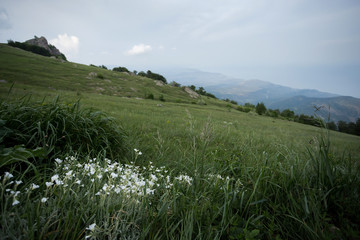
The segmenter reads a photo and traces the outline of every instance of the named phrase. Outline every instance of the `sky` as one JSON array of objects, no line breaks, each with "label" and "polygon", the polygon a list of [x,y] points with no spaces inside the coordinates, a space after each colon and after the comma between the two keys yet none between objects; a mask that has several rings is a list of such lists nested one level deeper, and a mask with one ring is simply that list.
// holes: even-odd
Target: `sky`
[{"label": "sky", "polygon": [[130,70],[144,71],[151,70],[155,72],[166,68],[179,69],[189,68],[218,73],[246,80],[257,79],[295,88],[317,89],[323,91],[360,98],[360,0],[174,0],[20,0],[0,0],[0,42],[6,43],[9,39],[22,42],[37,36],[44,36],[73,62],[89,64],[126,67]]}]

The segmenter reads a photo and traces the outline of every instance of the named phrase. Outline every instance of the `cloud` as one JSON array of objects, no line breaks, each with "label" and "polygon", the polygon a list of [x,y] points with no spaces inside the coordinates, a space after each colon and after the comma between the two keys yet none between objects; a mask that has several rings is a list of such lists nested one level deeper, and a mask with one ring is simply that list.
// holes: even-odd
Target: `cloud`
[{"label": "cloud", "polygon": [[131,49],[126,52],[126,55],[138,55],[143,54],[152,50],[152,47],[149,45],[141,44],[137,44],[139,45],[134,45]]},{"label": "cloud", "polygon": [[76,54],[78,53],[79,45],[79,38],[75,36],[68,36],[66,33],[62,35],[60,34],[59,33],[58,37],[49,41],[52,45],[56,46],[62,53],[71,55]]},{"label": "cloud", "polygon": [[5,9],[1,8],[0,9],[0,29],[7,29],[11,28],[11,26],[8,15]]}]

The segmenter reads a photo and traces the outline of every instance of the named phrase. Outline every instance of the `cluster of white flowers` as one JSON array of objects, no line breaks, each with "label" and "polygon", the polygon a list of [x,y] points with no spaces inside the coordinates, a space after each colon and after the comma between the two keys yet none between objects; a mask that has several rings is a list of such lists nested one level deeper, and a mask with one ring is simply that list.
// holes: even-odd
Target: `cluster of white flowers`
[{"label": "cluster of white flowers", "polygon": [[[172,186],[170,179],[164,176],[167,172],[164,167],[158,168],[154,167],[150,161],[149,167],[140,167],[133,164],[121,164],[117,162],[113,162],[109,159],[105,159],[105,161],[99,161],[95,158],[81,164],[76,158],[70,157],[63,161],[59,159],[57,161],[57,169],[55,170],[57,174],[53,175],[50,182],[46,182],[46,186],[49,187],[61,185],[68,186],[75,184],[77,184],[84,188],[84,183],[88,184],[90,181],[96,190],[95,196],[98,196],[116,194],[124,194],[130,196],[141,196],[153,194],[157,188],[164,182],[166,189]],[[138,149],[137,154],[141,155],[141,153]]]},{"label": "cluster of white flowers", "polygon": [[[3,177],[2,178],[3,179],[2,186],[5,187],[5,193],[10,195],[7,195],[12,198],[12,206],[15,206],[19,204],[20,202],[18,199],[18,198],[21,193],[20,191],[17,191],[17,187],[21,184],[24,183],[20,180],[11,181],[7,182],[14,177],[11,173],[7,172],[5,172]],[[30,191],[34,190],[40,187],[39,186],[33,183],[31,184],[30,184]],[[9,186],[13,185],[12,189],[7,187],[11,187]],[[28,190],[29,190],[29,189],[25,189]]]},{"label": "cluster of white flowers", "polygon": [[[63,160],[59,159],[55,159],[55,174],[44,184],[45,194],[50,189],[61,188],[65,190],[78,191],[74,189],[86,188],[88,194],[93,194],[96,196],[105,196],[122,194],[124,196],[140,198],[146,195],[153,195],[161,185],[163,189],[169,189],[173,187],[175,182],[187,186],[191,186],[193,182],[193,178],[187,175],[181,174],[171,178],[164,166],[159,168],[153,166],[152,162],[149,162],[149,166],[145,166],[141,167],[137,166],[132,162],[129,164],[122,164],[114,162],[109,159],[105,159],[105,161],[99,161],[95,158],[89,160],[85,162],[81,162],[75,157],[67,157]],[[13,199],[13,206],[18,205],[20,202],[18,197],[20,193],[15,187],[23,182],[16,180],[13,189],[5,189]],[[221,185],[225,182],[233,179],[219,175],[208,174],[208,179],[215,180],[214,185],[217,181]],[[13,176],[10,172],[5,172],[2,180],[7,182],[7,187],[15,181],[8,182]],[[52,196],[40,194],[39,201],[45,203],[52,198]],[[25,191],[32,191],[41,187],[32,182]],[[239,179],[236,183],[237,187],[241,187],[242,184]],[[143,154],[139,150],[134,149],[137,155]]]},{"label": "cluster of white flowers", "polygon": [[180,175],[177,177],[174,178],[180,182],[184,182],[190,185],[192,184],[193,178],[186,175]]}]

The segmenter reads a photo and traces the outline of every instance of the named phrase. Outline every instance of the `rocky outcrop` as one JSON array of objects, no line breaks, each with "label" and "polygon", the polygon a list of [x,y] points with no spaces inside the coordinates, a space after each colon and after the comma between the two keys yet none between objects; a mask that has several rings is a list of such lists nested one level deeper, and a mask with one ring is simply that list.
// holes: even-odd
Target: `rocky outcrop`
[{"label": "rocky outcrop", "polygon": [[43,36],[41,37],[40,38],[35,36],[34,38],[26,41],[25,43],[29,44],[30,45],[35,45],[44,48],[50,52],[50,54],[54,56],[59,56],[63,54],[54,46],[48,43],[47,39],[44,37]]},{"label": "rocky outcrop", "polygon": [[185,92],[187,92],[191,98],[198,98],[200,95],[188,87],[186,87],[184,88]]}]

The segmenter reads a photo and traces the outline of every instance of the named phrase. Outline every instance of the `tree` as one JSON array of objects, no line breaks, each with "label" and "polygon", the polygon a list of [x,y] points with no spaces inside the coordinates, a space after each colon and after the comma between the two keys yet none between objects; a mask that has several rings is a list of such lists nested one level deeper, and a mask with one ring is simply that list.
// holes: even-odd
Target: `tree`
[{"label": "tree", "polygon": [[348,131],[348,125],[345,121],[339,120],[341,121],[338,121],[337,125],[339,132],[342,132],[347,133]]},{"label": "tree", "polygon": [[282,111],[280,115],[286,118],[290,119],[294,119],[295,115],[294,111],[291,111],[290,109],[286,109]]},{"label": "tree", "polygon": [[328,122],[326,125],[329,130],[335,130],[336,131],[337,130],[337,126],[336,126],[335,122],[331,121],[332,122]]},{"label": "tree", "polygon": [[199,87],[199,88],[196,92],[201,95],[205,95],[206,93],[205,89],[203,87]]},{"label": "tree", "polygon": [[113,71],[121,72],[125,72],[129,73],[130,71],[125,67],[116,67],[111,70]]},{"label": "tree", "polygon": [[263,102],[259,103],[258,103],[255,108],[256,112],[260,115],[262,115],[266,112],[266,108]]},{"label": "tree", "polygon": [[245,107],[253,109],[255,108],[255,105],[250,103],[245,103],[244,106]]},{"label": "tree", "polygon": [[360,136],[360,118],[358,118],[356,122],[355,130],[355,134],[359,136]]}]

